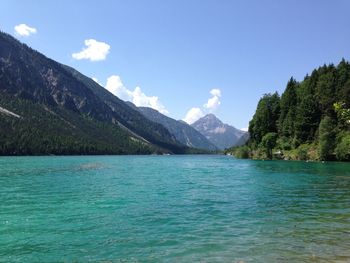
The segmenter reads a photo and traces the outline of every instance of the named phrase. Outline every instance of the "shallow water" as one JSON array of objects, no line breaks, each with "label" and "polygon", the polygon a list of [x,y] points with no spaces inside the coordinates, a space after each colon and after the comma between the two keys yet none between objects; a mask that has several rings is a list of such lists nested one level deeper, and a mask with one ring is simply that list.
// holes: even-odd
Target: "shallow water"
[{"label": "shallow water", "polygon": [[74,261],[78,262],[95,261],[128,262],[234,262],[238,261],[253,262],[350,262],[350,164],[338,163],[319,163],[237,160],[224,156],[94,156],[72,157],[0,157],[0,262],[41,262]]}]

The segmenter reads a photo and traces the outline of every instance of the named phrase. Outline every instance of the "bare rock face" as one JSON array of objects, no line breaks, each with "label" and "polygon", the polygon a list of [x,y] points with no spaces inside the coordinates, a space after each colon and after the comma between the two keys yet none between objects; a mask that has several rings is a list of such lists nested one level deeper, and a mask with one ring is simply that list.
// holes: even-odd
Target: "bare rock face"
[{"label": "bare rock face", "polygon": [[239,146],[245,144],[249,138],[249,134],[246,132],[224,123],[220,120],[213,114],[208,114],[195,122],[191,126],[193,127],[202,134],[219,149],[223,150],[224,149],[234,146]]}]

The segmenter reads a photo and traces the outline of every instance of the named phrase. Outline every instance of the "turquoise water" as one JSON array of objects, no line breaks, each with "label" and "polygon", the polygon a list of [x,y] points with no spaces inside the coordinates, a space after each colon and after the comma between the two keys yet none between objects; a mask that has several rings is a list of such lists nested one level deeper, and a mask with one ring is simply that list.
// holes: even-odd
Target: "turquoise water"
[{"label": "turquoise water", "polygon": [[79,157],[0,157],[0,262],[143,262],[324,262],[350,262],[350,165],[338,163],[319,163],[237,160],[224,156],[87,156]]}]

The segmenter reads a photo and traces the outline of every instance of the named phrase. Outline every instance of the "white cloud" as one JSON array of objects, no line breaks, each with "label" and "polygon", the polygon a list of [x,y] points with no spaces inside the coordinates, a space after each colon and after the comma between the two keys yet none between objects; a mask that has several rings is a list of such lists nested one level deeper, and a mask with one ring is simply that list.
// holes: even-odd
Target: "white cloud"
[{"label": "white cloud", "polygon": [[204,115],[203,111],[199,108],[193,107],[187,113],[184,119],[182,120],[189,124],[191,124],[193,123],[199,119],[204,116]]},{"label": "white cloud", "polygon": [[241,128],[241,130],[247,132],[248,130],[247,126],[246,128]]},{"label": "white cloud", "polygon": [[29,35],[33,34],[37,33],[37,29],[33,27],[31,27],[25,24],[19,24],[14,27],[16,34],[18,34],[20,36],[31,36]]},{"label": "white cloud", "polygon": [[139,87],[136,87],[134,91],[132,93],[132,101],[135,105],[139,107],[139,106],[150,107],[158,111],[163,114],[169,114],[164,105],[162,104],[157,96],[146,96]]},{"label": "white cloud", "polygon": [[204,104],[204,107],[210,110],[214,110],[221,104],[220,100],[218,96],[213,96],[215,97],[210,98],[206,104]]},{"label": "white cloud", "polygon": [[132,92],[127,89],[122,82],[120,77],[117,75],[113,75],[107,78],[107,82],[105,88],[110,92],[119,98],[123,100],[127,100],[132,101]]},{"label": "white cloud", "polygon": [[121,99],[133,102],[136,106],[140,107],[140,106],[153,108],[163,114],[168,114],[169,112],[161,102],[157,96],[148,96],[142,91],[140,87],[137,87],[132,91],[126,88],[122,82],[120,77],[116,75],[111,75],[107,80],[106,89]]},{"label": "white cloud", "polygon": [[212,96],[213,97],[209,98],[206,104],[204,104],[204,107],[210,111],[212,111],[216,110],[221,103],[220,100],[221,95],[221,91],[218,89],[212,89],[210,92]]},{"label": "white cloud", "polygon": [[212,97],[208,99],[207,103],[204,104],[202,109],[197,107],[194,107],[189,110],[183,120],[189,124],[191,124],[198,120],[199,118],[203,117],[205,113],[211,112],[217,109],[221,103],[220,101],[221,93],[220,89],[213,89],[209,92],[212,96]]},{"label": "white cloud", "polygon": [[92,39],[88,39],[84,41],[85,47],[81,51],[77,53],[73,53],[72,56],[73,58],[78,60],[87,59],[91,61],[98,61],[105,60],[108,54],[111,46],[106,43],[97,41],[98,40]]},{"label": "white cloud", "polygon": [[220,89],[213,89],[209,92],[214,96],[216,96],[221,97],[221,93]]}]

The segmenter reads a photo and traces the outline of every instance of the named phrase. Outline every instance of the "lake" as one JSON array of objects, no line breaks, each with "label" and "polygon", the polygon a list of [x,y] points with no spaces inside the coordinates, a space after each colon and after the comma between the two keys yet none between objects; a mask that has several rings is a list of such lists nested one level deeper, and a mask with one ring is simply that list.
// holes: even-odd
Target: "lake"
[{"label": "lake", "polygon": [[320,163],[238,160],[225,156],[193,155],[189,156],[110,156],[36,157],[0,157],[0,262],[84,262],[88,261],[113,262],[297,262],[324,261],[350,262],[350,163]]}]

